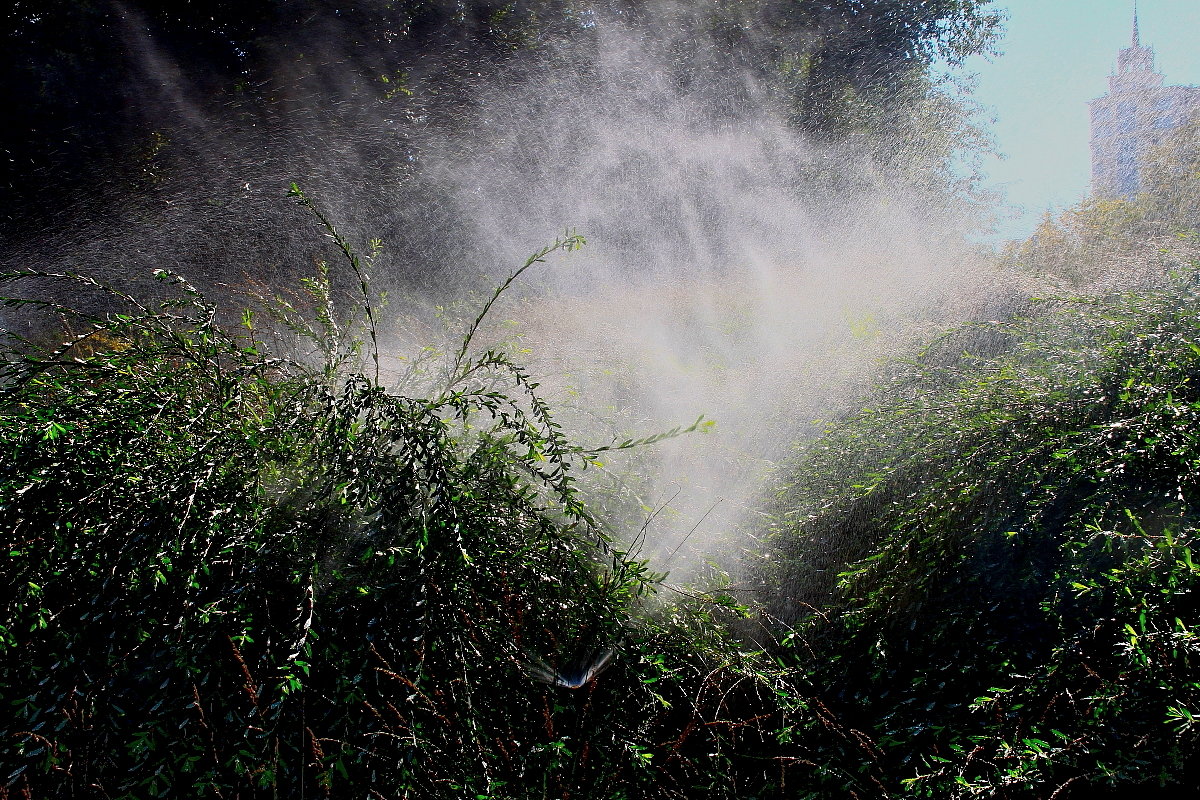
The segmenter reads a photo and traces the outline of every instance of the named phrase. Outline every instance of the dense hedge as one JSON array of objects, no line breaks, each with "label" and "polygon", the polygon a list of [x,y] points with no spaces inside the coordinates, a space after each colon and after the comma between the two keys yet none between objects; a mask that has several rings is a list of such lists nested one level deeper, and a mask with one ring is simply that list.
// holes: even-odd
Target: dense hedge
[{"label": "dense hedge", "polygon": [[[862,736],[860,746],[816,762],[843,767],[823,780],[865,796],[964,797],[1093,797],[1105,787],[1194,786],[1200,778],[1195,714],[1200,713],[1200,643],[1195,632],[1200,574],[1193,559],[1200,486],[1200,295],[1196,273],[1189,270],[1159,289],[1111,297],[1036,301],[1031,315],[951,331],[894,372],[870,407],[803,448],[783,473],[764,567],[769,617],[785,645],[778,653],[842,723]],[[808,730],[811,744],[822,750],[823,731]]]}]

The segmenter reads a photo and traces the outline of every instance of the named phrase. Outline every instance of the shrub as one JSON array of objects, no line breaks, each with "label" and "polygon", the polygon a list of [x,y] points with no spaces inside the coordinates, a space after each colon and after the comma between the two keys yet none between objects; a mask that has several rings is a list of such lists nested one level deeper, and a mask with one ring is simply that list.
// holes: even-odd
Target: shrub
[{"label": "shrub", "polygon": [[1200,708],[1196,594],[1200,579],[1192,554],[1200,495],[1200,295],[1194,270],[1175,276],[1165,289],[1109,297],[1044,300],[1039,314],[952,331],[896,370],[868,408],[806,445],[782,473],[764,576],[784,662],[861,741],[843,748],[817,727],[797,732],[827,768],[817,777],[829,792],[922,797],[1090,797],[1107,787],[1189,785],[1197,781],[1197,713]]},{"label": "shrub", "polygon": [[[569,442],[523,369],[500,351],[474,352],[472,338],[491,305],[486,303],[435,387],[413,397],[390,392],[380,381],[366,256],[361,258],[297,188],[344,258],[367,313],[348,317],[336,306],[328,267],[305,285],[315,313],[276,303],[271,313],[317,356],[297,361],[270,354],[249,312],[239,333],[220,327],[215,309],[180,277],[160,274],[178,296],[154,309],[79,275],[11,274],[4,281],[57,280],[108,293],[125,308],[104,318],[45,303],[9,298],[7,306],[45,306],[87,328],[56,350],[18,342],[7,350],[0,379],[0,510],[5,535],[0,608],[0,797],[94,796],[99,797],[685,797],[698,785],[721,797],[733,742],[750,725],[728,715],[729,697],[762,696],[773,713],[779,705],[766,676],[713,624],[707,603],[676,603],[657,616],[642,612],[658,578],[587,511],[573,479],[601,450],[633,447],[661,436],[589,450]],[[499,290],[554,251],[575,249],[583,239],[570,236],[533,255]]]}]

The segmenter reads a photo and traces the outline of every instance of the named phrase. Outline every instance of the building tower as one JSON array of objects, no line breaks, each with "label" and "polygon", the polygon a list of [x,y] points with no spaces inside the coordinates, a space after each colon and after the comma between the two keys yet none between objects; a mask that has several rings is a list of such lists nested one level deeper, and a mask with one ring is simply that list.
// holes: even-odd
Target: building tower
[{"label": "building tower", "polygon": [[1141,164],[1148,150],[1161,142],[1164,135],[1172,129],[1200,118],[1200,88],[1188,86],[1164,86],[1164,76],[1155,71],[1154,50],[1141,44],[1137,11],[1135,3],[1131,46],[1119,51],[1116,70],[1109,78],[1109,93],[1090,102],[1091,120],[1092,187],[1094,196],[1132,199],[1140,190]]}]

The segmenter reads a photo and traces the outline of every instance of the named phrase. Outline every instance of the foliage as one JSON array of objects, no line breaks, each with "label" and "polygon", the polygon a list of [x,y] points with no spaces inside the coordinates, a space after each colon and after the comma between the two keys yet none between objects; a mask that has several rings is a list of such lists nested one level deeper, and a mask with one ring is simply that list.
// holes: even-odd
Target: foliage
[{"label": "foliage", "polygon": [[[282,98],[319,97],[330,114],[343,100],[377,96],[389,111],[377,135],[402,139],[430,123],[448,130],[461,123],[461,111],[482,87],[481,78],[505,64],[523,65],[536,77],[542,54],[564,41],[576,45],[571,61],[587,64],[598,18],[618,19],[644,32],[679,24],[714,37],[730,67],[749,68],[778,82],[781,64],[805,65],[787,72],[786,85],[797,123],[810,134],[839,138],[851,131],[849,108],[889,100],[896,120],[907,105],[892,89],[939,57],[955,62],[992,46],[1001,20],[989,0],[864,0],[821,3],[786,0],[709,0],[694,7],[657,0],[372,0],[347,5],[318,0],[192,0],[182,3],[100,0],[18,0],[0,14],[0,104],[23,110],[18,121],[0,132],[0,148],[10,154],[0,166],[4,221],[20,233],[20,222],[97,192],[125,194],[142,187],[141,153],[156,135],[172,142],[163,160],[189,160],[188,147],[204,147],[183,120],[224,127],[244,118],[254,125],[287,128],[292,104]],[[681,55],[681,80],[703,79],[716,68],[712,62],[687,64],[698,52]],[[397,107],[412,109],[409,129],[396,130]],[[396,158],[396,170],[420,154],[415,147]],[[342,65],[338,74],[330,75],[330,62]]]},{"label": "foliage", "polygon": [[1044,274],[1061,277],[1077,285],[1084,285],[1096,280],[1124,256],[1139,248],[1147,237],[1145,210],[1131,201],[1113,198],[1090,198],[1056,215],[1047,212],[1041,223],[1029,239],[1009,246],[1007,257],[1021,267]]},{"label": "foliage", "polygon": [[839,748],[822,729],[799,727],[794,738],[817,751],[814,796],[997,797],[1090,797],[1107,787],[1195,785],[1200,750],[1194,718],[1200,701],[1196,600],[1200,577],[1193,555],[1200,487],[1200,327],[1200,290],[1195,269],[1176,275],[1167,288],[1111,297],[1049,300],[1030,316],[973,326],[947,334],[897,370],[871,406],[805,446],[782,475],[763,575],[769,616],[783,643],[778,656],[855,737]]},{"label": "foliage", "polygon": [[[791,33],[771,40],[777,54],[775,63],[790,65],[788,72],[798,79],[794,92],[798,124],[815,135],[841,135],[854,130],[852,107],[866,102],[892,114],[897,122],[903,123],[902,109],[911,98],[911,81],[923,77],[935,58],[957,65],[970,55],[991,51],[998,37],[1003,16],[988,0],[952,0],[933,2],[914,0],[876,0],[872,2],[799,3],[763,2],[763,17],[775,29]],[[811,38],[800,35],[809,31]]]},{"label": "foliage", "polygon": [[1029,239],[1008,244],[1002,257],[1016,269],[1035,274],[1073,288],[1093,291],[1119,287],[1125,288],[1159,282],[1160,276],[1185,267],[1197,254],[1195,232],[1171,222],[1162,211],[1172,209],[1178,222],[1188,213],[1187,207],[1165,199],[1165,195],[1143,194],[1134,199],[1097,197],[1086,199],[1056,215],[1048,213]]},{"label": "foliage", "polygon": [[[777,677],[743,654],[715,622],[718,607],[700,597],[647,613],[657,578],[585,508],[574,478],[601,450],[633,447],[636,441],[589,449],[570,443],[524,369],[501,352],[473,348],[480,313],[438,385],[421,395],[393,394],[376,377],[371,317],[348,317],[334,304],[333,275],[325,265],[306,285],[312,312],[276,306],[274,317],[311,346],[317,362],[288,360],[267,352],[256,315],[246,312],[239,333],[220,328],[215,310],[179,276],[160,274],[178,296],[157,308],[115,292],[124,312],[93,319],[53,304],[9,298],[7,306],[43,305],[88,329],[55,350],[17,344],[7,350],[0,382],[0,509],[5,541],[0,602],[0,797],[657,797],[724,796],[732,792],[724,772],[752,775],[768,769],[737,748],[764,736],[781,711]],[[372,301],[363,257],[318,213],[367,303]],[[90,277],[28,272],[3,276],[9,285],[32,279],[103,291]],[[583,241],[571,235],[532,256],[518,272]],[[758,723],[729,711],[734,700],[757,710]],[[295,199],[316,213],[312,200],[294,188]]]}]

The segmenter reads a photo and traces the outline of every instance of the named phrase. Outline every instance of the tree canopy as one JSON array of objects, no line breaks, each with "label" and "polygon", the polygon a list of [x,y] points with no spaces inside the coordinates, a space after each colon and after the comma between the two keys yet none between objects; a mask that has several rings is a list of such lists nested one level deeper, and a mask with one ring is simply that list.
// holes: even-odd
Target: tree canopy
[{"label": "tree canopy", "polygon": [[701,5],[654,0],[388,0],[335,3],[330,0],[196,0],[166,4],[149,0],[16,0],[0,18],[0,104],[17,112],[0,133],[0,203],[9,227],[45,212],[44,205],[105,185],[120,194],[121,179],[136,179],[152,132],[169,131],[179,122],[178,102],[185,102],[195,121],[222,121],[232,114],[271,117],[287,111],[298,98],[334,106],[356,85],[390,75],[392,92],[402,93],[436,75],[436,98],[423,98],[422,112],[447,124],[495,64],[537,60],[540,50],[554,40],[588,41],[599,18],[621,19],[630,25],[694,25],[720,40],[727,62],[751,68],[791,95],[797,124],[814,135],[845,135],[846,102],[885,103],[905,76],[941,58],[954,62],[992,45],[1002,20],[988,0],[715,0]]}]

